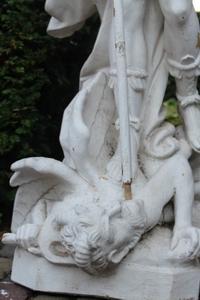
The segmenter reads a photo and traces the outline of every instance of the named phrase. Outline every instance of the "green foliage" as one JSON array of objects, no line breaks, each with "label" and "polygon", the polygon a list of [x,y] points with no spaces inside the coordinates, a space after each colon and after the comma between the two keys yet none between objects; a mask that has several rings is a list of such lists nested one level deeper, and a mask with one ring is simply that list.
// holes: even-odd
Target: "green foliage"
[{"label": "green foliage", "polygon": [[173,98],[171,98],[164,102],[164,106],[166,110],[166,121],[167,121],[175,125],[176,126],[180,125],[182,122],[180,115],[178,111],[177,100]]}]

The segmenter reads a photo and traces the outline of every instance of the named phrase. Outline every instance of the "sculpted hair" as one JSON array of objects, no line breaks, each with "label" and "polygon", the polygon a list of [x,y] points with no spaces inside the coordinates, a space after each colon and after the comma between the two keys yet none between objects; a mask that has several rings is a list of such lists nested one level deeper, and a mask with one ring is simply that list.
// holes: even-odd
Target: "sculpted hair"
[{"label": "sculpted hair", "polygon": [[96,230],[94,230],[89,232],[85,231],[81,238],[76,238],[74,234],[78,231],[78,227],[76,228],[71,226],[65,225],[61,231],[61,242],[66,249],[73,257],[77,266],[92,274],[97,274],[102,272],[108,266],[108,262],[105,254],[100,244],[101,234]]}]

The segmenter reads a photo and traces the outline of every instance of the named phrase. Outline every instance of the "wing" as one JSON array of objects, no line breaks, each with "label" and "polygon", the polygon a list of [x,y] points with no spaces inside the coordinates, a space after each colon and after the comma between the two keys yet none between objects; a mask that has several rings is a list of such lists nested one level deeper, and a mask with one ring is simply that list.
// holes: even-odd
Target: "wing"
[{"label": "wing", "polygon": [[10,183],[13,187],[19,186],[16,195],[13,214],[12,227],[11,226],[12,232],[16,232],[17,228],[23,224],[26,221],[27,217],[37,202],[41,200],[56,201],[62,201],[67,194],[74,190],[80,185],[85,185],[86,183],[71,169],[62,163],[53,159],[40,157],[38,158],[29,158],[18,161],[11,166],[11,169],[15,172],[11,178]]},{"label": "wing", "polygon": [[87,81],[83,86],[81,90],[74,99],[71,104],[66,110],[63,119],[60,137],[61,144],[66,158],[70,156],[73,160],[76,169],[80,175],[88,180],[88,181],[93,183],[95,176],[104,172],[108,161],[116,148],[117,133],[114,124],[116,108],[112,91],[108,85],[108,77],[103,72],[99,72]]}]

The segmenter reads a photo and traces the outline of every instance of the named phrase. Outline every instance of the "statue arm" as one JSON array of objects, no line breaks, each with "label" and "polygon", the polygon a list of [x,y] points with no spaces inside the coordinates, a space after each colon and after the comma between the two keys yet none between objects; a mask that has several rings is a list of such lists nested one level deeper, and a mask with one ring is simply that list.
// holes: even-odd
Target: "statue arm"
[{"label": "statue arm", "polygon": [[29,220],[26,224],[26,222],[17,229],[15,234],[11,233],[12,234],[8,233],[4,234],[2,241],[6,244],[14,244],[19,245],[26,250],[35,251],[31,253],[38,254],[40,253],[38,246],[37,239],[43,224],[47,216],[46,207],[46,202],[44,199],[40,199],[35,205],[30,213]]},{"label": "statue arm", "polygon": [[74,1],[68,0],[64,1],[60,0],[46,0],[45,7],[46,12],[51,16],[51,19],[48,26],[47,31],[49,34],[55,37],[60,38],[68,37],[81,28],[88,17],[89,18],[96,10],[96,6],[93,1],[89,0],[72,0]]}]

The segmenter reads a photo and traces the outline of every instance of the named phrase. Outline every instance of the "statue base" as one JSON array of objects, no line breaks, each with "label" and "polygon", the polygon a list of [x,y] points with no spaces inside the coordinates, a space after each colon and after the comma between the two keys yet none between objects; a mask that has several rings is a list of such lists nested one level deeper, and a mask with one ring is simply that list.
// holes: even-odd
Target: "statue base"
[{"label": "statue base", "polygon": [[130,253],[126,259],[116,268],[106,272],[100,276],[90,275],[76,267],[72,267],[52,264],[45,259],[31,254],[20,248],[16,248],[14,259],[12,273],[12,280],[17,283],[37,291],[77,295],[84,296],[90,296],[128,300],[198,300],[199,293],[200,273],[200,269],[197,263],[175,264],[168,259],[167,255],[169,251],[169,243],[171,235],[170,229],[164,228],[158,226],[141,241],[134,251]]}]

